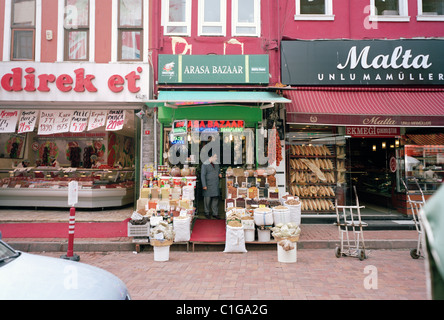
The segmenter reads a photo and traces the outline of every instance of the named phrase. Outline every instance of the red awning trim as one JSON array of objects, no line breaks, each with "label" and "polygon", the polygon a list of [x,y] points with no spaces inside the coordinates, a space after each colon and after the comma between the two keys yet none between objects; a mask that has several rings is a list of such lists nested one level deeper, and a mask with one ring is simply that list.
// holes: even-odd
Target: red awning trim
[{"label": "red awning trim", "polygon": [[378,88],[370,87],[366,88],[346,87],[295,87],[290,90],[284,90],[284,96],[293,101],[286,106],[288,123],[309,123],[316,124],[343,125],[398,126],[400,127],[419,126],[425,127],[430,126],[444,126],[444,88]]}]

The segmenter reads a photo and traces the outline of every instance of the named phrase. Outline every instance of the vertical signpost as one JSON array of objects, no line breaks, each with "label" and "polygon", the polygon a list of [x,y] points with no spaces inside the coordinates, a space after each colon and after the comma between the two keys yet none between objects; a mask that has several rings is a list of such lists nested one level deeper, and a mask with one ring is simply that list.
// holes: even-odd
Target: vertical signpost
[{"label": "vertical signpost", "polygon": [[69,225],[68,238],[68,247],[67,254],[61,256],[61,258],[74,261],[79,261],[80,257],[73,252],[74,241],[75,221],[75,205],[78,201],[78,181],[70,181],[68,188],[68,205],[71,206],[70,211]]}]

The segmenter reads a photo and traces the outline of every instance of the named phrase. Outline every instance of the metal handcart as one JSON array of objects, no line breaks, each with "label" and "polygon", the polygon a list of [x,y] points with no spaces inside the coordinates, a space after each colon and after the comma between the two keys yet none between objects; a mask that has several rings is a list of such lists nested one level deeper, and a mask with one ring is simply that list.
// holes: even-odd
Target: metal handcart
[{"label": "metal handcart", "polygon": [[[356,205],[352,206],[342,206],[337,204],[337,198],[335,201],[335,207],[337,220],[335,224],[338,226],[339,233],[341,242],[340,247],[335,247],[335,254],[337,258],[344,256],[351,256],[358,257],[361,261],[368,258],[366,252],[363,232],[363,228],[369,225],[361,220],[361,216],[360,209],[365,208],[364,206],[360,206],[355,186],[352,186],[356,196]],[[353,241],[350,240],[349,232],[353,232]]]},{"label": "metal handcart", "polygon": [[421,195],[421,200],[412,200],[410,196],[411,191],[409,191],[407,185],[403,179],[401,179],[404,186],[406,190],[407,201],[412,212],[412,219],[415,225],[415,227],[418,233],[418,239],[416,248],[410,250],[410,254],[413,259],[417,259],[421,256],[422,250],[422,224],[420,216],[420,212],[425,203],[424,195],[420,186],[416,178],[412,177],[410,180],[414,181]]}]

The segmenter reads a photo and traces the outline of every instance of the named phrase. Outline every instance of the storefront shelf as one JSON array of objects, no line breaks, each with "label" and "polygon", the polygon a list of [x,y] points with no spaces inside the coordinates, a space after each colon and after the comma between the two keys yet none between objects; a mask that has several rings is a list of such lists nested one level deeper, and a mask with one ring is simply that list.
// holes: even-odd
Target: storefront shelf
[{"label": "storefront shelf", "polygon": [[[5,188],[0,190],[0,206],[10,206],[37,207],[69,207],[67,202],[68,198],[68,189],[31,188],[23,189],[17,189]],[[79,189],[78,196],[78,202],[75,206],[79,208],[92,208],[111,207],[122,206],[134,202],[134,188],[109,188],[107,189]]]}]

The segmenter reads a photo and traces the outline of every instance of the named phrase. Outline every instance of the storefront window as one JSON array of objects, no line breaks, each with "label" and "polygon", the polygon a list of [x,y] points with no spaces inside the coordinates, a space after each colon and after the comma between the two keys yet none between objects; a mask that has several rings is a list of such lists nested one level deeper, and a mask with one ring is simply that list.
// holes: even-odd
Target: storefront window
[{"label": "storefront window", "polygon": [[88,59],[89,25],[89,0],[66,0],[66,4],[64,24],[65,30],[65,60],[77,60],[82,61]]},{"label": "storefront window", "polygon": [[119,46],[120,50],[119,52],[120,60],[141,60],[141,51],[143,35],[143,18],[142,20],[143,5],[142,0],[120,0],[119,13]]},{"label": "storefront window", "polygon": [[296,10],[294,20],[334,20],[332,5],[332,0],[296,0]]},{"label": "storefront window", "polygon": [[260,0],[232,0],[232,24],[233,22],[232,30],[233,36],[260,36],[260,22],[261,18],[260,7]]},{"label": "storefront window", "polygon": [[199,0],[199,35],[220,36],[225,36],[226,20],[226,0]]},{"label": "storefront window", "polygon": [[409,21],[408,12],[408,5],[407,0],[370,0],[371,9],[371,13],[370,20],[373,21]]},{"label": "storefront window", "polygon": [[11,30],[12,38],[12,45],[11,60],[34,60],[34,44],[35,22],[35,0],[29,0],[25,1],[21,0],[14,0],[13,3]]},{"label": "storefront window", "polygon": [[191,0],[167,0],[162,2],[163,6],[162,11],[163,22],[165,35],[178,35],[189,36],[191,31]]},{"label": "storefront window", "polygon": [[397,0],[375,0],[375,6],[377,11],[377,15],[399,15],[399,1]]},{"label": "storefront window", "polygon": [[325,14],[325,0],[301,0],[300,3],[300,8],[301,14]]},{"label": "storefront window", "polygon": [[418,3],[418,15],[417,19],[420,21],[443,21],[444,19],[444,1],[442,0],[419,0]]}]

